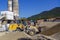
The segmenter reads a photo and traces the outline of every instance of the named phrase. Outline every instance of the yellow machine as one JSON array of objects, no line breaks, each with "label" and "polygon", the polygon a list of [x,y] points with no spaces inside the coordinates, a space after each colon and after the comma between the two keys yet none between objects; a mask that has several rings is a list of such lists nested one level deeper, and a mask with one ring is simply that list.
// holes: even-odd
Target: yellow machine
[{"label": "yellow machine", "polygon": [[15,30],[17,29],[18,25],[19,24],[14,23],[16,24],[11,24],[9,25],[9,29],[10,31]]},{"label": "yellow machine", "polygon": [[10,31],[17,30],[17,28],[22,29],[20,30],[24,30],[24,25],[23,24],[19,24],[19,25],[15,23],[16,24],[10,24],[9,29]]},{"label": "yellow machine", "polygon": [[24,26],[21,22],[19,25],[19,28],[23,30],[24,28]]}]

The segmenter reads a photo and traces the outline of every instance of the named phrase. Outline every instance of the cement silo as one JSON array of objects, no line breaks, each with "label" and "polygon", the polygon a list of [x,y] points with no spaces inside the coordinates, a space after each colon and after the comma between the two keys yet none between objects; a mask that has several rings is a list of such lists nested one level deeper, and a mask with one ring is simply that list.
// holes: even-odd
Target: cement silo
[{"label": "cement silo", "polygon": [[13,0],[8,0],[8,11],[11,11],[12,13],[13,9],[13,2],[12,4]]},{"label": "cement silo", "polygon": [[14,12],[14,16],[19,16],[19,7],[18,0],[8,0],[8,10]]}]

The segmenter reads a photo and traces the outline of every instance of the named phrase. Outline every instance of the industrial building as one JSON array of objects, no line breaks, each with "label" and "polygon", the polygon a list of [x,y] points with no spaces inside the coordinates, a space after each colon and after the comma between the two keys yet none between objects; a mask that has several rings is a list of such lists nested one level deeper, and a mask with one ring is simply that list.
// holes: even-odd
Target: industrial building
[{"label": "industrial building", "polygon": [[6,21],[18,20],[19,18],[19,7],[18,0],[8,0],[7,4],[8,2],[8,10],[6,11],[1,11],[0,14],[0,24],[1,26],[1,21],[5,20]]}]

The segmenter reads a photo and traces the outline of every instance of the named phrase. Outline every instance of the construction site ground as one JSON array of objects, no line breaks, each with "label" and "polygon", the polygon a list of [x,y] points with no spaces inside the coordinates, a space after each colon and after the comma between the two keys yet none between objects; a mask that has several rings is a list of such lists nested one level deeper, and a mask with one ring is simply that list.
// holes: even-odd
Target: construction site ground
[{"label": "construction site ground", "polygon": [[60,32],[60,24],[58,24],[49,29],[41,33],[48,36],[54,35],[56,33]]},{"label": "construction site ground", "polygon": [[0,40],[21,40],[25,38],[28,40],[32,40],[30,39],[36,40],[34,39],[38,40],[39,39],[46,40],[50,39],[55,40],[60,40],[60,24],[56,25],[50,29],[44,32],[43,31],[41,35],[40,33],[33,36],[31,36],[27,34],[26,33],[21,31],[21,32],[16,31],[14,32],[0,32]]},{"label": "construction site ground", "polygon": [[27,38],[28,36],[23,32],[1,32],[0,35],[0,40],[17,40],[21,38]]},{"label": "construction site ground", "polygon": [[[40,34],[34,35],[35,36],[30,36],[24,32],[1,32],[0,35],[0,40],[23,40],[21,39],[26,38],[28,40],[32,40],[30,39],[34,40],[38,40],[39,37],[40,38],[47,40],[46,39],[46,38],[50,39],[54,40],[53,39],[48,37],[47,35],[45,39],[42,35],[41,37]],[[36,37],[38,36],[38,38]]]}]

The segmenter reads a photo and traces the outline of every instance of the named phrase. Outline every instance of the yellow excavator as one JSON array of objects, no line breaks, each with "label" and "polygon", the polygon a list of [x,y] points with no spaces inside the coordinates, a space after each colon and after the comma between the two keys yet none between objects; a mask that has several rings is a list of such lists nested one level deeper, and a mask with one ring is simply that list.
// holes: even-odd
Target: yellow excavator
[{"label": "yellow excavator", "polygon": [[15,24],[10,24],[9,26],[9,30],[12,31],[16,30],[18,26],[18,24],[14,23]]},{"label": "yellow excavator", "polygon": [[9,30],[11,31],[18,30],[23,31],[25,27],[24,26],[22,22],[22,20],[20,24],[20,22],[18,23],[11,23],[9,26]]}]

